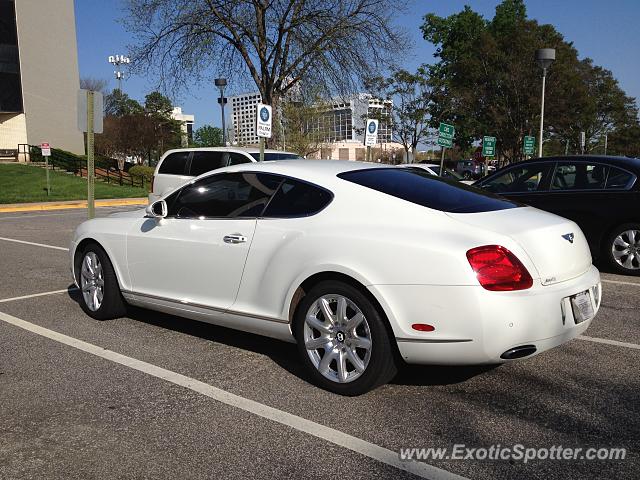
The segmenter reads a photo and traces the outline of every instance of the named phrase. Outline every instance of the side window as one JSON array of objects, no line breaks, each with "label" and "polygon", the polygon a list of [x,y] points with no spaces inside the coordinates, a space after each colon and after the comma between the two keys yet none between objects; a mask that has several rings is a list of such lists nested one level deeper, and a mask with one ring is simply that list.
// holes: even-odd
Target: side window
[{"label": "side window", "polygon": [[250,163],[251,161],[248,157],[239,153],[235,152],[230,152],[229,155],[229,165],[233,165],[246,163]]},{"label": "side window", "polygon": [[551,165],[547,164],[530,164],[532,165],[514,166],[501,174],[480,184],[481,187],[493,193],[522,193],[538,191],[543,189],[551,169]]},{"label": "side window", "polygon": [[608,167],[610,169],[606,184],[606,189],[627,189],[631,187],[635,179],[634,175],[626,171],[613,167]]},{"label": "side window", "polygon": [[250,173],[230,173],[208,176],[182,188],[171,202],[168,214],[178,218],[250,218],[259,216],[280,183],[280,178],[274,175]]},{"label": "side window", "polygon": [[159,174],[186,175],[186,166],[188,158],[191,152],[187,151],[182,151],[173,153],[167,156],[162,162],[159,169]]},{"label": "side window", "polygon": [[604,189],[608,167],[604,165],[581,163],[559,163],[556,168],[551,185],[551,190],[585,190]]},{"label": "side window", "polygon": [[284,180],[262,216],[274,218],[309,216],[317,213],[328,205],[332,199],[331,193],[326,190],[308,183],[288,178]]},{"label": "side window", "polygon": [[189,175],[194,176],[198,176],[207,172],[226,166],[224,156],[224,152],[212,151],[194,151],[189,171]]}]

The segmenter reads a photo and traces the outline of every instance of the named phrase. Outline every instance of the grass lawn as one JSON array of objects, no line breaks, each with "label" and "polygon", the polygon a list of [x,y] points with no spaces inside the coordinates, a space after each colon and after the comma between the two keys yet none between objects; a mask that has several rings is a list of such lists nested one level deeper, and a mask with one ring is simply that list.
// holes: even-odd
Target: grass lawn
[{"label": "grass lawn", "polygon": [[[44,168],[31,165],[19,164],[0,164],[0,204],[12,203],[41,202],[63,200],[81,200],[87,198],[87,179],[57,171],[50,171],[51,196],[47,196],[46,187],[46,172]],[[146,197],[148,192],[143,188],[107,184],[100,181],[95,181],[95,199],[122,198],[133,198]]]}]

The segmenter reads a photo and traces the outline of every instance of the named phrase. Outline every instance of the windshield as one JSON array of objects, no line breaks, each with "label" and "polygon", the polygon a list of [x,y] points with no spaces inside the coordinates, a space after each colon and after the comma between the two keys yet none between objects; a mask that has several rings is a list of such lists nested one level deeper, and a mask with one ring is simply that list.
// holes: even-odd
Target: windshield
[{"label": "windshield", "polygon": [[[447,168],[445,168],[443,178],[445,178],[454,179],[459,181],[463,179],[463,177],[458,174]],[[429,168],[437,175],[439,176],[440,174],[440,166],[434,166]]]},{"label": "windshield", "polygon": [[[276,152],[264,152],[264,161],[289,160],[304,160],[304,158],[296,154]],[[258,162],[261,154],[257,153],[249,153]]]}]

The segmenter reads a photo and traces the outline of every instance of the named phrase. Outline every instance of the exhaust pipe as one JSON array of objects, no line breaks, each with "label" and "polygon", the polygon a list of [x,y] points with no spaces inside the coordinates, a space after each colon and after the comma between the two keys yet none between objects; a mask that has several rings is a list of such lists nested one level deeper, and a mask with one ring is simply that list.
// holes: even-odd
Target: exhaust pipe
[{"label": "exhaust pipe", "polygon": [[506,360],[510,360],[522,358],[531,355],[535,353],[537,349],[534,345],[525,345],[521,346],[515,347],[504,352],[500,357],[501,358]]}]

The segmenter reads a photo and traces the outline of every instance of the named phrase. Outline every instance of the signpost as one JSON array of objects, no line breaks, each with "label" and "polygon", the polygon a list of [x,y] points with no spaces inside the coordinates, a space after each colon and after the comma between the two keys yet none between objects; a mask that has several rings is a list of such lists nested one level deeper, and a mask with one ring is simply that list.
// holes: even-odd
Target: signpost
[{"label": "signpost", "polygon": [[531,136],[526,136],[524,137],[523,148],[523,153],[526,155],[533,155],[535,151],[535,137]]},{"label": "signpost", "polygon": [[487,157],[494,157],[495,155],[496,137],[488,136],[484,136],[482,146],[482,156]]},{"label": "signpost", "polygon": [[272,107],[261,103],[258,103],[256,111],[256,132],[260,142],[260,154],[259,161],[263,163],[264,159],[265,138],[271,138],[272,134]]},{"label": "signpost", "polygon": [[103,97],[101,93],[90,90],[80,89],[78,96],[78,126],[79,130],[87,133],[87,161],[88,205],[88,218],[94,218],[95,214],[95,173],[94,150],[94,133],[103,133],[103,122],[104,110]]},{"label": "signpost", "polygon": [[50,177],[48,165],[48,159],[51,155],[50,143],[44,141],[41,145],[41,153],[45,160],[46,180],[47,196],[50,196]]},{"label": "signpost", "polygon": [[580,138],[581,154],[584,154],[584,152],[586,141],[586,135],[584,131],[581,131],[580,134]]},{"label": "signpost", "polygon": [[371,147],[375,145],[377,142],[378,120],[374,119],[367,119],[366,124],[365,140],[365,144],[367,148],[367,161],[371,161]]},{"label": "signpost", "polygon": [[453,144],[453,140],[455,133],[455,126],[441,122],[439,125],[439,134],[437,143],[441,148],[440,176],[442,176],[444,171],[445,148],[452,148]]}]

